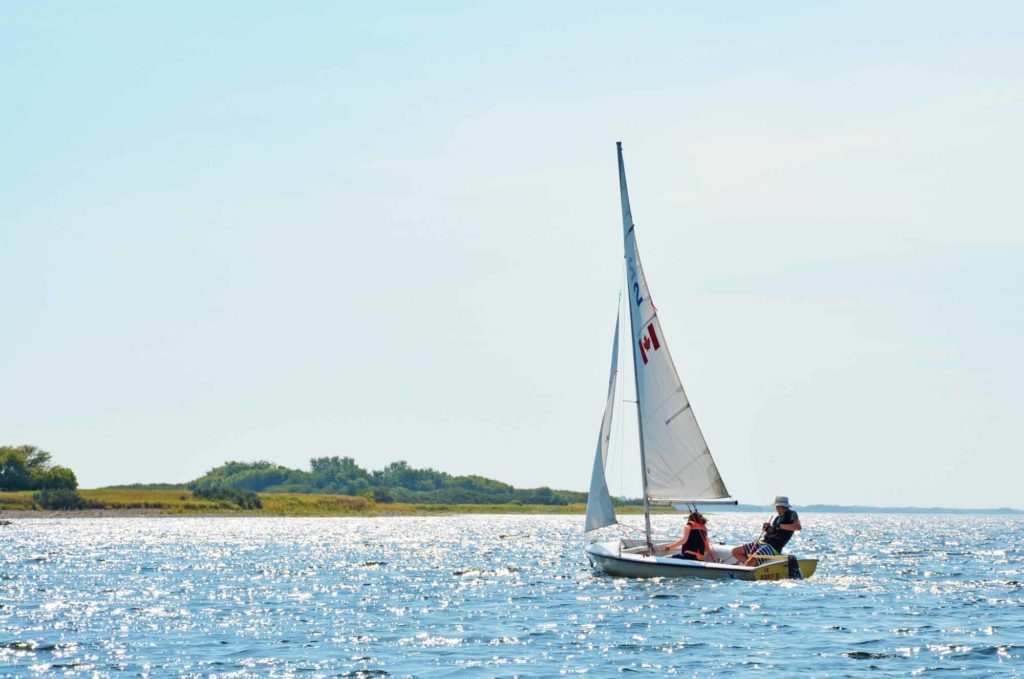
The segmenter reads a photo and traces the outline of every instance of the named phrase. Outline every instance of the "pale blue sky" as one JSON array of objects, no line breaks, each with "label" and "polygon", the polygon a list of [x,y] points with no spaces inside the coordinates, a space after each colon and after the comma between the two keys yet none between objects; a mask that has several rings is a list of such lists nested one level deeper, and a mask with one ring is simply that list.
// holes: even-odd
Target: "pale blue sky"
[{"label": "pale blue sky", "polygon": [[[0,443],[40,445],[77,470],[84,487],[124,482],[187,480],[228,459],[264,459],[299,467],[316,455],[349,455],[370,469],[398,459],[455,473],[478,473],[518,485],[586,489],[601,409],[622,262],[614,141],[624,143],[640,249],[666,335],[699,420],[731,492],[746,503],[788,493],[796,503],[1022,506],[1024,267],[1020,171],[1024,145],[1024,9],[1019,3],[856,3],[813,6],[600,3],[451,5],[435,11],[397,4],[175,3],[64,3],[0,5],[0,262],[7,284],[0,288]],[[638,493],[637,474],[627,469],[624,493]]]}]

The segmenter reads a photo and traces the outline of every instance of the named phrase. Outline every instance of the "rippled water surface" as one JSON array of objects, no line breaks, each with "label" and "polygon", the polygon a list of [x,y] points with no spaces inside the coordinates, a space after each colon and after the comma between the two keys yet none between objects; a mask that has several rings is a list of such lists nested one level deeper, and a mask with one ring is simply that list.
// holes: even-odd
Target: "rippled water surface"
[{"label": "rippled water surface", "polygon": [[[163,518],[25,519],[0,529],[0,675],[108,676],[123,672],[156,676],[550,676],[562,673],[605,675],[631,671],[707,676],[742,675],[754,669],[774,675],[847,676],[967,671],[970,676],[1024,674],[1024,519],[1012,517],[806,514],[792,551],[823,557],[811,581],[762,583],[616,579],[591,573],[582,554],[581,517],[521,516],[462,516],[427,518]],[[733,542],[751,537],[767,515],[712,515],[712,538]],[[658,516],[654,526],[665,536],[681,523],[678,517]]]}]

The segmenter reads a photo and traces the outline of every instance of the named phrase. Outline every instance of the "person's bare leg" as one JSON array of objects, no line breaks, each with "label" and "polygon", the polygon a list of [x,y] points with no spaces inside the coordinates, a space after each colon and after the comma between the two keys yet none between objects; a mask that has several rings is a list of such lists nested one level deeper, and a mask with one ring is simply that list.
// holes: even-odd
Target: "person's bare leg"
[{"label": "person's bare leg", "polygon": [[738,564],[742,564],[746,555],[743,549],[743,546],[738,546],[731,549],[731,554]]}]

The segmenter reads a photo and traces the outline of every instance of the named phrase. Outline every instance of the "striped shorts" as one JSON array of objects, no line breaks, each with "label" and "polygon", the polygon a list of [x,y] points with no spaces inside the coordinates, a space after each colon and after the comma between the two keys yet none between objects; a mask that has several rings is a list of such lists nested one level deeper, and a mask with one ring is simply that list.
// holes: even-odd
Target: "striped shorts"
[{"label": "striped shorts", "polygon": [[746,543],[742,546],[744,554],[748,557],[754,555],[774,555],[779,554],[770,544],[755,542]]}]

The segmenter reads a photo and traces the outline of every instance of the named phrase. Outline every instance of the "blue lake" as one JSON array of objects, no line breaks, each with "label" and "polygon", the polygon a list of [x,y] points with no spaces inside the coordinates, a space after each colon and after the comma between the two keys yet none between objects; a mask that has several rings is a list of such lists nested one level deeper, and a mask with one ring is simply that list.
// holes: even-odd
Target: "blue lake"
[{"label": "blue lake", "polygon": [[[874,676],[965,672],[970,675],[1024,675],[1024,520],[1019,517],[912,515],[844,515],[803,513],[804,528],[788,551],[822,557],[816,576],[808,581],[762,583],[616,579],[592,573],[582,553],[581,516],[468,516],[400,518],[158,518],[22,519],[0,530],[0,675],[110,676],[120,674],[159,676],[546,676],[581,673],[604,676],[633,671],[704,676],[747,675]],[[733,542],[754,538],[766,514],[711,514],[712,539]],[[667,536],[680,529],[681,517],[656,516],[657,533]]]}]

